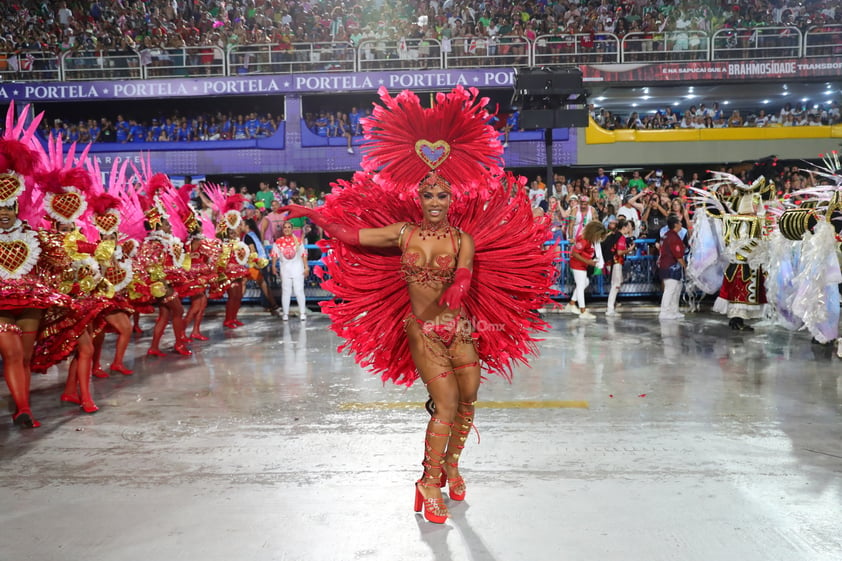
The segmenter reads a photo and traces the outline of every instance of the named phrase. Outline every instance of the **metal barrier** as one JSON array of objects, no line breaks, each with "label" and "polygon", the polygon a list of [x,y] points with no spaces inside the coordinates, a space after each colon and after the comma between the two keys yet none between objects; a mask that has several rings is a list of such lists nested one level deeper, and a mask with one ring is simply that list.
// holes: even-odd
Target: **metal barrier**
[{"label": "metal barrier", "polygon": [[139,52],[143,77],[144,79],[155,78],[178,78],[204,76],[223,76],[227,75],[224,53],[223,49],[218,46],[208,45],[187,47],[143,49]]},{"label": "metal barrier", "polygon": [[804,57],[816,57],[823,56],[842,55],[842,25],[827,25],[813,27],[804,33],[803,54]]},{"label": "metal barrier", "polygon": [[286,45],[266,43],[262,44],[233,46],[228,49],[227,62],[229,75],[255,74],[304,73],[335,71],[351,72],[357,70],[356,62],[357,54],[351,42],[320,42],[318,43],[293,43]]},{"label": "metal barrier", "polygon": [[620,41],[616,35],[609,33],[601,33],[594,35],[583,33],[577,34],[543,35],[536,37],[533,48],[533,66],[559,65],[596,64],[617,63],[621,62]]},{"label": "metal barrier", "polygon": [[27,51],[16,51],[11,48],[7,48],[0,59],[0,77],[4,80],[27,81],[59,81],[63,80],[60,69],[59,58],[53,53],[33,50]]},{"label": "metal barrier", "polygon": [[[635,242],[635,252],[627,256],[623,268],[623,283],[619,291],[619,296],[634,297],[653,297],[661,294],[661,283],[658,275],[657,258],[653,251],[655,239],[639,239]],[[570,252],[570,241],[560,240],[552,243],[558,247],[559,257],[557,264],[557,278],[554,288],[560,292],[558,299],[568,300],[572,295],[575,287],[572,272],[569,266]],[[610,291],[610,280],[604,275],[598,274],[592,276],[587,292],[593,297],[607,297]]]},{"label": "metal barrier", "polygon": [[705,32],[690,30],[685,31],[663,32],[634,32],[626,34],[622,40],[622,62],[644,62],[648,63],[702,61],[707,60],[709,55],[709,38]]},{"label": "metal barrier", "polygon": [[442,50],[444,54],[444,68],[466,68],[488,66],[519,67],[533,66],[531,55],[531,42],[524,37],[515,35],[505,35],[507,36],[483,37],[469,36],[452,38],[442,42]]},{"label": "metal barrier", "polygon": [[127,54],[111,54],[101,51],[85,51],[81,52],[67,51],[60,56],[60,74],[64,81],[87,80],[136,79],[142,79],[144,76],[141,64],[141,54],[134,52]]},{"label": "metal barrier", "polygon": [[359,71],[388,70],[439,69],[444,67],[444,58],[447,47],[438,40],[426,38],[413,39],[390,40],[382,39],[370,39],[362,40],[356,50]]},{"label": "metal barrier", "polygon": [[759,27],[755,28],[733,28],[717,30],[712,36],[710,61],[744,59],[753,60],[787,58],[800,58],[802,54],[802,45],[803,35],[797,27]]},{"label": "metal barrier", "polygon": [[542,35],[533,41],[518,35],[487,37],[469,36],[438,40],[430,38],[400,39],[364,39],[356,47],[352,42],[274,43],[229,46],[226,50],[214,45],[167,49],[161,48],[143,49],[133,53],[89,51],[64,53],[61,57],[46,51],[16,51],[0,42],[0,79],[22,81],[96,80],[199,76],[233,76],[245,74],[269,74],[494,67],[628,63],[654,63],[818,57],[842,54],[842,25],[815,26],[803,34],[797,27],[726,28],[711,34],[694,30],[653,33],[633,32],[619,38],[611,33]]}]

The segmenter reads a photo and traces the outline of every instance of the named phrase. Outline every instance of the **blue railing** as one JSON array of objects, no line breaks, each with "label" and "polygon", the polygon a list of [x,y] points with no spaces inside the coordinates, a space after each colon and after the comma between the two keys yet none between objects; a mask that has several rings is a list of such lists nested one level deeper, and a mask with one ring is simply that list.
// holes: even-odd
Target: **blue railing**
[{"label": "blue railing", "polygon": [[[623,283],[619,292],[620,297],[653,297],[661,294],[661,287],[658,275],[656,256],[653,251],[655,239],[639,239],[635,242],[635,251],[626,257],[623,267]],[[566,240],[559,240],[550,244],[559,247],[560,257],[557,262],[558,277],[554,287],[560,293],[557,299],[568,300],[574,289],[574,284],[572,272],[569,266],[570,250],[571,243]],[[600,273],[591,277],[587,292],[593,297],[607,297],[610,290],[610,279]]]},{"label": "blue railing", "polygon": [[[656,256],[653,251],[655,239],[639,239],[635,242],[635,252],[627,256],[623,266],[624,280],[619,292],[619,297],[645,298],[659,296],[661,292],[661,285],[658,275]],[[574,290],[573,276],[569,266],[570,242],[565,240],[556,240],[546,245],[556,247],[559,254],[557,261],[557,277],[553,288],[559,292],[553,299],[567,301]],[[309,260],[310,274],[305,281],[305,294],[308,302],[317,302],[331,299],[334,295],[321,288],[321,281],[314,271],[316,267],[324,268],[324,262],[320,260]],[[607,297],[610,290],[610,279],[600,274],[592,277],[587,291],[591,297]],[[253,303],[262,301],[263,297],[255,281],[248,281],[244,301]],[[277,295],[281,287],[279,279],[264,271],[269,288]],[[305,245],[305,249],[310,250],[321,249],[315,245]]]}]

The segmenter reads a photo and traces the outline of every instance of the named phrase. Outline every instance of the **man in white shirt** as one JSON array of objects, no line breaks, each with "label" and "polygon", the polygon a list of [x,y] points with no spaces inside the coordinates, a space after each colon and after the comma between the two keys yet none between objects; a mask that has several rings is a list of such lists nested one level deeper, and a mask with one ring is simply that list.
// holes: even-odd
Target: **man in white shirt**
[{"label": "man in white shirt", "polygon": [[624,217],[625,219],[634,223],[634,228],[633,235],[635,238],[639,236],[640,232],[640,214],[644,208],[638,201],[644,192],[642,191],[636,195],[626,194],[623,198],[623,204],[617,211],[617,218]]}]

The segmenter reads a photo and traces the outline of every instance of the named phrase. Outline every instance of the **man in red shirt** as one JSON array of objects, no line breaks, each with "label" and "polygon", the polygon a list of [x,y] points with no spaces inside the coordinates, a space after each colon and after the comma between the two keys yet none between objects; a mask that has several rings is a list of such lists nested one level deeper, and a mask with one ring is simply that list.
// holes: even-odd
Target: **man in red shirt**
[{"label": "man in red shirt", "polygon": [[678,216],[672,214],[667,217],[667,231],[665,236],[661,241],[660,253],[658,261],[660,278],[664,281],[664,288],[662,296],[659,316],[660,320],[676,320],[684,317],[679,310],[679,306],[683,273],[686,263],[684,259],[685,245],[677,233],[681,228],[681,221]]}]

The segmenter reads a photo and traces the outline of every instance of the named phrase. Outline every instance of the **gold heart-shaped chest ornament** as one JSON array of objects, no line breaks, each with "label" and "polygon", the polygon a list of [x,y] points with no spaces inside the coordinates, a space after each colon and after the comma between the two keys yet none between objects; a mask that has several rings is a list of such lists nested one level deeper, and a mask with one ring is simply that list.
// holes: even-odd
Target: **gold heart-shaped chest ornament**
[{"label": "gold heart-shaped chest ornament", "polygon": [[110,282],[114,285],[118,285],[124,281],[127,275],[125,270],[118,266],[110,266],[105,269],[104,277]]},{"label": "gold heart-shaped chest ornament", "polygon": [[37,240],[37,234],[32,231],[16,233],[0,241],[0,278],[9,279],[16,279],[30,272],[37,262],[41,252],[40,245]]}]

